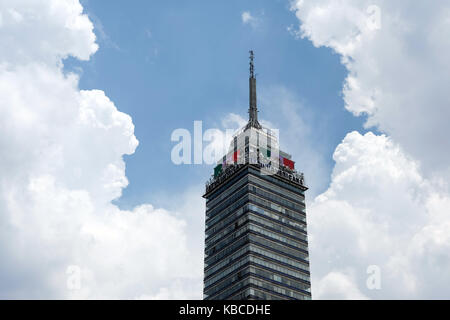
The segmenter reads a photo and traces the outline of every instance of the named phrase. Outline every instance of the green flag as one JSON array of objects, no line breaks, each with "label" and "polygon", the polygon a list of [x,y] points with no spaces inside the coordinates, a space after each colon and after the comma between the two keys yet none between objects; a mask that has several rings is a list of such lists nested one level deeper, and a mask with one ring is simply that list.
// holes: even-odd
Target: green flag
[{"label": "green flag", "polygon": [[222,164],[217,165],[214,169],[214,177],[216,178],[222,171]]},{"label": "green flag", "polygon": [[260,148],[260,151],[263,156],[270,158],[271,154],[271,150],[263,148]]}]

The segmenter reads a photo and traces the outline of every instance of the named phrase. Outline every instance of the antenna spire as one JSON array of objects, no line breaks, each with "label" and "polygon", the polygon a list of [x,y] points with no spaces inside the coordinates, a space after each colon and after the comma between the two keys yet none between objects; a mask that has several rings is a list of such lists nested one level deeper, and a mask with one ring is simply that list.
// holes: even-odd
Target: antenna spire
[{"label": "antenna spire", "polygon": [[249,90],[249,121],[246,127],[246,129],[253,127],[260,129],[262,128],[257,119],[257,115],[258,111],[257,109],[256,88],[256,80],[254,72],[254,54],[253,50],[249,50],[250,56],[250,67]]},{"label": "antenna spire", "polygon": [[254,78],[254,62],[253,64],[254,58],[254,53],[251,49],[251,51],[249,51],[250,55],[250,78]]}]

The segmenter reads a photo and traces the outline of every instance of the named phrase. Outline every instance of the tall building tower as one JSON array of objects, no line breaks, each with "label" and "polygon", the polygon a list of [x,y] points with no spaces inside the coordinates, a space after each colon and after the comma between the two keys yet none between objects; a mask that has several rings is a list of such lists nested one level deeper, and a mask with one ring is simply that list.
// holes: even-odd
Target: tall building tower
[{"label": "tall building tower", "polygon": [[234,135],[228,152],[214,169],[214,173],[206,184],[206,191],[203,197],[206,199],[206,211],[204,281],[204,299],[218,300],[229,299],[246,300],[263,299],[267,300],[300,299],[311,299],[306,217],[305,204],[305,192],[308,188],[304,184],[303,174],[296,171],[295,164],[290,155],[280,150],[276,135],[269,129],[262,127],[258,120],[258,114],[256,96],[256,81],[254,73],[253,52],[250,50],[250,74],[249,83],[250,93],[249,120],[247,125]]}]

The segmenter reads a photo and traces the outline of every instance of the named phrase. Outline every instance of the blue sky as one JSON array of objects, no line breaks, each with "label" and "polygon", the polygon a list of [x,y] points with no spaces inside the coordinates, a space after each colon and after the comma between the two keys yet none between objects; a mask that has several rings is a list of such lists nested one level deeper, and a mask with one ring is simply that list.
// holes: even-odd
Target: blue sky
[{"label": "blue sky", "polygon": [[[311,144],[317,146],[325,163],[328,177],[333,167],[332,153],[347,132],[354,130],[364,131],[362,127],[363,119],[353,117],[344,107],[341,91],[346,72],[338,55],[328,48],[315,48],[309,40],[296,38],[287,28],[299,26],[286,1],[198,1],[192,2],[166,1],[135,1],[125,7],[121,1],[80,1],[94,24],[100,49],[87,63],[69,58],[65,63],[65,70],[81,73],[80,89],[103,89],[120,110],[132,116],[140,146],[132,156],[126,156],[126,174],[130,183],[116,203],[123,208],[129,208],[146,201],[159,205],[167,205],[159,195],[169,192],[179,193],[192,185],[203,184],[211,173],[212,165],[174,165],[170,158],[170,152],[175,143],[170,141],[171,132],[178,127],[193,131],[193,120],[203,120],[203,129],[217,127],[228,113],[237,113],[246,119],[248,104],[248,50],[255,50],[259,97],[268,87],[283,86],[298,97],[309,116],[305,121],[316,130],[309,138]],[[260,118],[270,121],[282,128],[282,123],[277,123],[260,102]],[[243,24],[242,15],[247,10],[257,21],[256,25]],[[328,185],[322,183],[314,190],[323,192]]]}]

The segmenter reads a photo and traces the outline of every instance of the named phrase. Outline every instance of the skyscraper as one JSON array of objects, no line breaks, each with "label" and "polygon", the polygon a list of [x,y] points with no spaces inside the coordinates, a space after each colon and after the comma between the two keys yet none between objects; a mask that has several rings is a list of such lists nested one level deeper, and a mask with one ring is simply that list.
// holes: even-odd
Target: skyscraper
[{"label": "skyscraper", "polygon": [[290,155],[280,150],[277,137],[272,130],[265,128],[259,123],[256,96],[256,79],[254,73],[253,52],[250,50],[250,68],[249,87],[250,91],[249,122],[233,136],[228,153],[224,156],[214,169],[214,173],[206,184],[206,210],[204,288],[204,299],[220,300],[225,299],[251,300],[256,299],[311,299],[305,201],[305,191],[309,188],[305,186],[303,174],[296,171],[295,164]]}]

